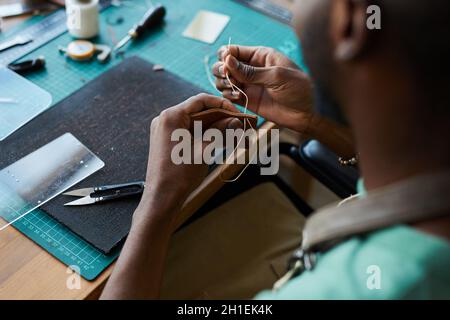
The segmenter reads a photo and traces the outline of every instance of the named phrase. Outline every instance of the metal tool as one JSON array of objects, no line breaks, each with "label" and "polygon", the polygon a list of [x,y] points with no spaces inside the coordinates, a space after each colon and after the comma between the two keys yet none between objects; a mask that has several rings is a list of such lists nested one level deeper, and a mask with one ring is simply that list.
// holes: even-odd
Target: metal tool
[{"label": "metal tool", "polygon": [[65,204],[65,206],[73,206],[88,205],[122,198],[139,195],[143,193],[145,186],[145,182],[139,181],[141,182],[135,182],[122,184],[110,185],[94,187],[79,189],[63,193],[63,195],[71,196],[82,197],[82,198]]},{"label": "metal tool", "polygon": [[77,61],[85,61],[90,60],[98,52],[97,60],[102,63],[106,62],[110,56],[111,52],[111,48],[109,46],[101,44],[95,44],[89,41],[85,40],[76,40],[69,43],[69,45],[65,48],[60,46],[58,51],[65,53],[67,57]]},{"label": "metal tool", "polygon": [[33,41],[31,38],[25,36],[19,35],[10,40],[0,43],[0,52],[4,51],[8,49],[12,48],[16,46],[20,46],[25,45]]},{"label": "metal tool", "polygon": [[12,63],[8,65],[8,68],[13,71],[19,74],[24,74],[28,72],[35,71],[42,69],[45,67],[45,57],[43,56],[39,56],[38,58],[27,60],[20,62],[16,63]]},{"label": "metal tool", "polygon": [[[60,9],[37,22],[17,32],[13,37],[21,36],[34,40],[25,45],[11,47],[7,50],[0,52],[0,64],[5,66],[17,60],[52,40],[67,31],[66,14],[64,9]],[[100,10],[107,8],[111,5],[111,0],[100,0]],[[4,41],[10,41],[8,38]]]},{"label": "metal tool", "polygon": [[146,12],[141,21],[128,31],[128,34],[120,41],[117,44],[112,51],[117,51],[123,47],[132,40],[136,39],[144,34],[145,31],[150,29],[160,24],[163,20],[166,14],[166,10],[164,6],[160,5],[155,5],[157,6],[153,7]]}]

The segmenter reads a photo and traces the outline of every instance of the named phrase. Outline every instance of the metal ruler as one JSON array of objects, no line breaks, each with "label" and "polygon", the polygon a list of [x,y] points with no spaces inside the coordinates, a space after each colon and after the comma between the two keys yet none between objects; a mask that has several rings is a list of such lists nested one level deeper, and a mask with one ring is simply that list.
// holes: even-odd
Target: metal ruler
[{"label": "metal ruler", "polygon": [[292,20],[292,12],[287,9],[277,5],[268,0],[232,0],[242,4],[248,7],[260,12],[286,24],[290,25]]},{"label": "metal ruler", "polygon": [[[13,47],[0,53],[0,65],[7,65],[17,60],[45,44],[50,41],[59,36],[67,31],[66,20],[66,13],[64,9],[61,9],[51,14],[42,20],[15,33],[10,37],[3,40],[8,41],[18,36],[24,37],[26,39],[31,39],[34,40],[25,45]],[[100,10],[107,8],[111,5],[111,0],[100,1]]]}]

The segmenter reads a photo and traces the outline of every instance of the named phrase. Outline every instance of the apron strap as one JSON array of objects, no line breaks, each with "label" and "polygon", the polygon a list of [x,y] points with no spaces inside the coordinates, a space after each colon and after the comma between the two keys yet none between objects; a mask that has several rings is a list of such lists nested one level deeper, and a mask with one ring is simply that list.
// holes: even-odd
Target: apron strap
[{"label": "apron strap", "polygon": [[421,175],[375,190],[366,196],[339,206],[328,207],[311,216],[307,221],[303,233],[302,250],[306,252],[313,251],[320,251],[348,237],[368,232],[398,224],[408,224],[440,217],[450,214],[450,171],[437,174]]},{"label": "apron strap", "polygon": [[435,174],[421,175],[372,191],[366,196],[347,202],[340,206],[332,205],[325,208],[312,215],[306,222],[303,232],[302,247],[295,252],[289,261],[287,274],[275,283],[273,290],[276,291],[292,278],[307,270],[313,269],[317,258],[316,253],[324,252],[343,240],[352,236],[365,233],[398,224],[408,224],[440,217],[450,214],[450,171]]}]

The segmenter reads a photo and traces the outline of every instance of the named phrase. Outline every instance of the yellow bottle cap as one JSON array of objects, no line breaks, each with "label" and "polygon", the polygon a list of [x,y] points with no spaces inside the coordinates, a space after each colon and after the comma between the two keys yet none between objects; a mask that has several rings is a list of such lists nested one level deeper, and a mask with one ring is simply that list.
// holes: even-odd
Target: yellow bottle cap
[{"label": "yellow bottle cap", "polygon": [[84,40],[77,40],[73,41],[67,46],[66,53],[70,58],[77,60],[86,60],[92,58],[92,57],[95,53],[95,45],[92,43],[88,41]]}]

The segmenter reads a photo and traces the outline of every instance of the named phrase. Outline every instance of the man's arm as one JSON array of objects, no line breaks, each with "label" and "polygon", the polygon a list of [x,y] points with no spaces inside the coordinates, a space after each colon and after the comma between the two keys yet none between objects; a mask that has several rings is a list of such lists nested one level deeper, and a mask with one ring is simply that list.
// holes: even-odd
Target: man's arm
[{"label": "man's arm", "polygon": [[105,288],[101,297],[103,299],[153,299],[158,297],[161,283],[165,258],[172,232],[172,218],[179,209],[180,205],[171,199],[162,197],[154,191],[150,191],[149,194],[145,195],[135,212],[133,218],[132,226],[127,240],[123,248],[112,275]]},{"label": "man's arm", "polygon": [[[174,221],[184,202],[192,191],[204,180],[208,171],[207,164],[174,164],[171,158],[172,149],[177,142],[171,141],[171,136],[174,130],[180,129],[191,130],[190,114],[210,108],[220,108],[237,111],[231,102],[225,99],[208,95],[202,94],[191,98],[177,106],[168,109],[152,121],[151,127],[150,148],[146,180],[146,188],[141,201],[133,216],[132,227],[113,272],[102,294],[101,299],[149,299],[158,297],[163,274],[164,263],[174,225]],[[234,118],[228,118],[216,122],[211,126],[220,130],[241,125],[240,121]]]}]

